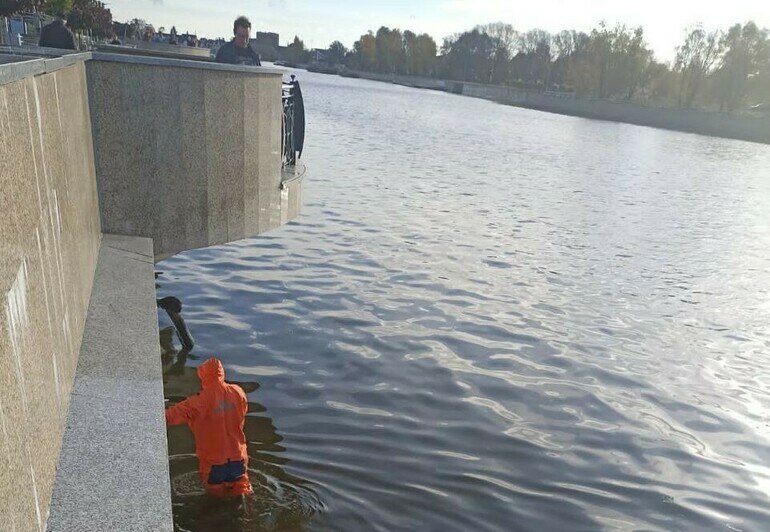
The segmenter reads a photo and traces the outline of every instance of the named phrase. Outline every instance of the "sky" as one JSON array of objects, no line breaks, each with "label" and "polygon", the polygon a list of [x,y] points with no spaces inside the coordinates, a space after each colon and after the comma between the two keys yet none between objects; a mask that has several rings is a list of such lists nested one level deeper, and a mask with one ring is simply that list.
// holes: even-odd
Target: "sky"
[{"label": "sky", "polygon": [[145,19],[157,28],[163,26],[168,30],[174,24],[180,32],[189,31],[205,37],[231,37],[233,20],[240,15],[246,15],[252,20],[253,30],[279,32],[281,44],[285,44],[297,35],[310,47],[326,48],[333,40],[341,40],[348,48],[362,34],[369,30],[376,31],[381,25],[431,34],[440,46],[444,37],[470,29],[476,25],[500,21],[512,24],[519,32],[537,28],[555,33],[563,29],[589,30],[602,21],[644,27],[647,41],[659,60],[668,61],[674,57],[676,46],[682,41],[685,29],[701,24],[708,29],[726,29],[734,23],[753,20],[761,26],[770,28],[770,0],[635,0],[532,0],[525,2],[510,0],[199,0],[103,0],[112,11],[114,20],[123,21],[135,18]]}]

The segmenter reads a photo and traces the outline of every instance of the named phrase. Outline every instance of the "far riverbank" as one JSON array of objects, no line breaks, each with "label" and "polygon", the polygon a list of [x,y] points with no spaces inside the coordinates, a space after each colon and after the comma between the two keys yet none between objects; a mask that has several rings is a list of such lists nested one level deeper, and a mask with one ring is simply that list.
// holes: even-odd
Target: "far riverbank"
[{"label": "far riverbank", "polygon": [[652,107],[639,104],[598,99],[578,98],[574,94],[541,92],[508,86],[490,85],[413,76],[380,74],[346,69],[342,70],[329,68],[321,73],[340,75],[344,77],[354,77],[419,88],[444,91],[456,94],[495,101],[502,104],[585,118],[626,123],[725,138],[770,144],[770,116],[753,116],[688,109]]}]

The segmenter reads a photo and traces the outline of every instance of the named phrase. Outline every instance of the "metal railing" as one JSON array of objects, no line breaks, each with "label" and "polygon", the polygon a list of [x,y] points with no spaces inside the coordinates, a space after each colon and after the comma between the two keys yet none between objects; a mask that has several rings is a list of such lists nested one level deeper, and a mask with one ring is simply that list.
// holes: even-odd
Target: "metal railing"
[{"label": "metal railing", "polygon": [[51,22],[53,17],[38,13],[24,13],[10,17],[0,17],[0,25],[3,27],[0,30],[0,43],[4,45],[17,46],[36,46],[39,40],[40,32],[43,26]]},{"label": "metal railing", "polygon": [[282,97],[283,116],[282,123],[282,167],[297,165],[297,161],[301,156],[304,145],[305,122],[304,105],[302,94],[299,83],[292,74],[290,82],[283,84]]}]

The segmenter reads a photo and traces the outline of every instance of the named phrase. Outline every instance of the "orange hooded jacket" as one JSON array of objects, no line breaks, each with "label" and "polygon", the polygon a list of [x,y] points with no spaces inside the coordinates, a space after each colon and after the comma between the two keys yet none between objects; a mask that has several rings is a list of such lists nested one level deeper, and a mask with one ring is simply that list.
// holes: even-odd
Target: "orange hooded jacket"
[{"label": "orange hooded jacket", "polygon": [[[224,370],[220,361],[212,357],[198,367],[197,372],[202,384],[202,391],[167,409],[165,414],[167,425],[188,425],[194,436],[201,480],[209,492],[216,495],[239,495],[248,494],[252,492],[247,472],[248,462],[247,448],[243,428],[248,407],[246,395],[239,386],[225,383]],[[229,478],[227,473],[224,477],[218,472],[224,470],[231,471],[230,466],[243,461],[243,475],[237,478]],[[217,474],[212,476],[212,468],[216,468]]]}]

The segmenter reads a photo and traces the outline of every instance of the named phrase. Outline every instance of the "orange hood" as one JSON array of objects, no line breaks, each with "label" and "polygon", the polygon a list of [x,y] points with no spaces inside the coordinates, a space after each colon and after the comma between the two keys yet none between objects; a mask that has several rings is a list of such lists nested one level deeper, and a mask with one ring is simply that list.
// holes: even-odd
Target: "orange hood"
[{"label": "orange hood", "polygon": [[212,385],[220,384],[220,385],[224,384],[225,378],[225,373],[221,363],[216,357],[211,357],[197,368],[197,374],[201,381],[204,388],[206,388]]}]

